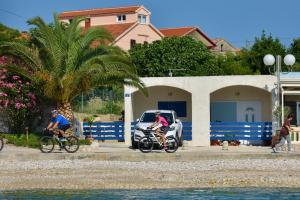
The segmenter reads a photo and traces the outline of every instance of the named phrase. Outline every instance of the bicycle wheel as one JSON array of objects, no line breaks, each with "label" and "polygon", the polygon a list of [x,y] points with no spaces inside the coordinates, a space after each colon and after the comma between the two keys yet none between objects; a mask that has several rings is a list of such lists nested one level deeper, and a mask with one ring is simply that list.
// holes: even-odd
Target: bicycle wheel
[{"label": "bicycle wheel", "polygon": [[145,136],[141,138],[138,143],[138,147],[140,151],[144,153],[148,153],[152,151],[153,147],[153,142],[151,138]]},{"label": "bicycle wheel", "polygon": [[53,151],[55,144],[55,143],[52,137],[48,136],[43,136],[40,140],[40,148],[41,152],[45,153],[49,153]]},{"label": "bicycle wheel", "polygon": [[64,143],[64,149],[69,153],[74,153],[79,149],[80,143],[79,139],[77,137],[73,136],[68,136],[67,138],[66,136],[66,141]]},{"label": "bicycle wheel", "polygon": [[165,151],[169,153],[173,153],[177,151],[179,145],[178,140],[174,137],[170,137],[170,136],[166,138],[166,143],[167,149]]},{"label": "bicycle wheel", "polygon": [[0,152],[3,148],[4,144],[3,138],[0,138]]}]

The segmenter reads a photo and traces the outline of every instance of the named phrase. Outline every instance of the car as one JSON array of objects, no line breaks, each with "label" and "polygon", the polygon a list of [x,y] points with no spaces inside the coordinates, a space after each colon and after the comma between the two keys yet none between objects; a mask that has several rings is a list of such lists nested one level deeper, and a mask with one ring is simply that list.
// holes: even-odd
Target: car
[{"label": "car", "polygon": [[183,141],[183,136],[182,132],[183,128],[182,123],[177,117],[177,115],[175,111],[171,110],[146,110],[137,121],[132,137],[132,147],[137,149],[140,138],[144,136],[143,132],[137,129],[145,129],[154,123],[155,119],[155,114],[156,112],[160,112],[161,117],[162,116],[168,121],[169,125],[169,129],[166,135],[166,137],[168,136],[172,136],[176,138],[179,142],[179,146],[181,146]]}]

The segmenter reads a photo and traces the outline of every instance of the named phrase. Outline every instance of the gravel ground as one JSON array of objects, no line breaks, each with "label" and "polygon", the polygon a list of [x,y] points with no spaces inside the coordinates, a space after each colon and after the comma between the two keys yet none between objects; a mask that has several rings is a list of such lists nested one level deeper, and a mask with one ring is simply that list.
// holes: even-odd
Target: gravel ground
[{"label": "gravel ground", "polygon": [[208,187],[300,187],[300,160],[289,158],[276,158],[272,159],[232,159],[210,160],[188,161],[146,161],[134,162],[122,161],[76,160],[43,160],[33,161],[0,160],[0,190],[29,189],[100,189],[130,189],[139,188],[143,189],[154,188],[182,188],[195,187],[199,188]]}]

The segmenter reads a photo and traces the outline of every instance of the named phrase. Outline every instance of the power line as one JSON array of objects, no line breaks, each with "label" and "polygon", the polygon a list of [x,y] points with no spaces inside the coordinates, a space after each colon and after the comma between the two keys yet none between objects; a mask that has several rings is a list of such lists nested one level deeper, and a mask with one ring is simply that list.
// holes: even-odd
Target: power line
[{"label": "power line", "polygon": [[1,9],[0,10],[0,11],[4,12],[17,17],[20,18],[24,19],[24,17],[13,12],[7,10]]}]

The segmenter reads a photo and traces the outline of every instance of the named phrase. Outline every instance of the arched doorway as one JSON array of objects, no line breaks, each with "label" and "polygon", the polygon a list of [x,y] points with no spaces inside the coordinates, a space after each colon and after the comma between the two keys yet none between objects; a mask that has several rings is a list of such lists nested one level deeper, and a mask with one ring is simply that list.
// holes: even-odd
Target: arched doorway
[{"label": "arched doorway", "polygon": [[265,140],[269,140],[272,133],[272,128],[271,124],[272,120],[272,96],[269,91],[251,86],[239,85],[225,87],[215,91],[210,94],[210,112],[211,132],[212,138],[218,138],[217,135],[221,138],[230,138],[233,140],[238,140],[243,144],[261,144]]},{"label": "arched doorway", "polygon": [[168,110],[175,110],[179,119],[184,122],[192,122],[192,112],[191,97],[191,93],[182,89],[174,87],[166,86],[153,86],[148,88],[148,97],[145,97],[141,92],[137,91],[132,94],[132,114],[134,120],[139,118],[144,111],[149,110],[157,109]]}]

